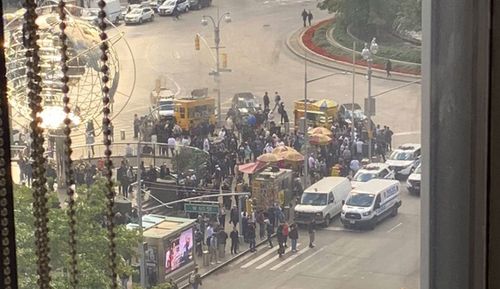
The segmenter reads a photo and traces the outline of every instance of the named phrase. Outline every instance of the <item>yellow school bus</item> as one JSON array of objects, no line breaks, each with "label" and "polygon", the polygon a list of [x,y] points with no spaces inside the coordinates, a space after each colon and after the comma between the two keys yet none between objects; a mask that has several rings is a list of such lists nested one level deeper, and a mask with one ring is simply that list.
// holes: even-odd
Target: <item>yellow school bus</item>
[{"label": "yellow school bus", "polygon": [[215,110],[215,99],[211,97],[191,97],[189,98],[185,98],[175,99],[175,116],[176,122],[183,130],[188,131],[193,128],[198,126],[202,123],[206,123],[216,125]]},{"label": "yellow school bus", "polygon": [[[338,110],[338,105],[335,101],[327,99],[322,99],[320,100],[308,100],[307,105],[307,120],[308,126],[312,127],[321,126],[325,127],[329,129],[333,121],[337,120]],[[294,108],[295,128],[297,129],[303,127],[303,122],[302,124],[300,119],[304,117],[305,108],[305,104],[304,100],[299,100],[294,102]]]}]

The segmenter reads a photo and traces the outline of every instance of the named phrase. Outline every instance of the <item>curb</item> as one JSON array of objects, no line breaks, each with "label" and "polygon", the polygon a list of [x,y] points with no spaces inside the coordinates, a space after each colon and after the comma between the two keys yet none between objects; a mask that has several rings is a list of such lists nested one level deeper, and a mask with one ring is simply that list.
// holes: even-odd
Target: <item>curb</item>
[{"label": "curb", "polygon": [[[307,57],[308,62],[316,64],[324,67],[342,71],[347,72],[352,72],[352,64],[332,59],[316,53],[305,46],[301,40],[303,35],[305,31],[302,27],[290,33],[286,39],[285,44],[289,51],[291,51],[293,54],[301,59],[305,59],[303,51],[305,51],[314,58]],[[372,77],[382,79],[407,83],[416,81],[422,78],[420,76],[410,75],[393,72],[394,77],[389,79],[385,77],[385,71],[377,69],[373,69]],[[356,69],[357,69],[356,74],[361,75],[367,75],[359,70],[366,71],[366,66],[355,65]],[[292,41],[296,41],[302,51],[298,51],[291,43]],[[299,34],[298,38],[295,34]]]},{"label": "curb", "polygon": [[[250,249],[246,249],[234,257],[228,260],[227,260],[204,273],[200,275],[202,280],[203,279],[211,274],[224,267],[243,256],[250,252]],[[267,237],[266,239],[256,243],[256,248],[259,247],[267,242]],[[181,286],[179,286],[179,289],[184,289],[189,287],[189,284],[185,284]],[[271,236],[273,237],[276,235],[274,234]]]}]

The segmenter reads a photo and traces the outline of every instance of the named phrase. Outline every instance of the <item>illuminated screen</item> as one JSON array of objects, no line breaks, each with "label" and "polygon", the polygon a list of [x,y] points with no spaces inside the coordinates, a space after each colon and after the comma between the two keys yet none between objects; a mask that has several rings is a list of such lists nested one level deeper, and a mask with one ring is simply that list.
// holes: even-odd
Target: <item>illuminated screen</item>
[{"label": "illuminated screen", "polygon": [[165,257],[165,273],[168,274],[189,263],[193,260],[193,242],[192,238],[193,234],[193,229],[191,228],[184,231],[176,238],[172,239],[165,249],[166,250]]}]

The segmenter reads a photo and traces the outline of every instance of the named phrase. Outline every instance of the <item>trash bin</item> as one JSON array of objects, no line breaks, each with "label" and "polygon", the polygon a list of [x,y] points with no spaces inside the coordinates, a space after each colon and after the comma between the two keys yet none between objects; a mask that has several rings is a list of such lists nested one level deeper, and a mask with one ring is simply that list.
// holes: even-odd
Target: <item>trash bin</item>
[{"label": "trash bin", "polygon": [[210,264],[210,255],[208,250],[204,250],[203,253],[203,265],[205,266],[209,266]]},{"label": "trash bin", "polygon": [[120,131],[120,138],[122,141],[125,140],[125,131],[126,130],[122,129]]}]

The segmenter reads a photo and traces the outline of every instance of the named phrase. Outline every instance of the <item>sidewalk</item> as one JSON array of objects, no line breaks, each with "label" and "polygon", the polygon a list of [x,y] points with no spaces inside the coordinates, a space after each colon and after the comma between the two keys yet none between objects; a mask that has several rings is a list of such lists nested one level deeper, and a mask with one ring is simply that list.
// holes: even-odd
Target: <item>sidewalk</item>
[{"label": "sidewalk", "polygon": [[[352,72],[353,68],[352,64],[332,59],[316,53],[307,48],[302,41],[302,37],[308,28],[301,27],[293,32],[286,38],[286,45],[289,50],[298,57],[305,60],[305,54],[307,54],[307,60],[312,63],[328,68],[348,72]],[[400,73],[392,72],[392,76],[389,80],[404,82],[413,82],[420,79],[420,76],[408,75]],[[385,70],[373,69],[372,76],[375,78],[380,78],[387,79]],[[356,65],[356,73],[362,75],[366,75],[366,66]]]}]

